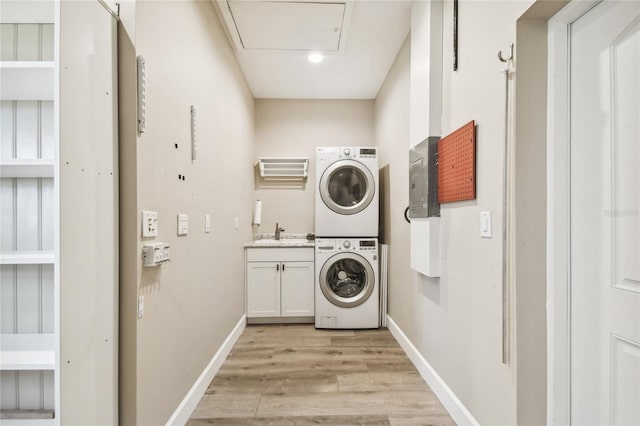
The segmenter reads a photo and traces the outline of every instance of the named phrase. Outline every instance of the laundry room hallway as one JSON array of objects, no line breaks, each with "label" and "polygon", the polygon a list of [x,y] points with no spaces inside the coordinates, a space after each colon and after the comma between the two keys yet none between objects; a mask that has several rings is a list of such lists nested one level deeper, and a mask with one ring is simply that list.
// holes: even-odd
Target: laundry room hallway
[{"label": "laundry room hallway", "polygon": [[388,330],[317,330],[311,325],[249,325],[216,375],[188,422],[191,426],[212,424],[231,425],[302,425],[313,424],[336,425],[451,425],[455,424]]}]

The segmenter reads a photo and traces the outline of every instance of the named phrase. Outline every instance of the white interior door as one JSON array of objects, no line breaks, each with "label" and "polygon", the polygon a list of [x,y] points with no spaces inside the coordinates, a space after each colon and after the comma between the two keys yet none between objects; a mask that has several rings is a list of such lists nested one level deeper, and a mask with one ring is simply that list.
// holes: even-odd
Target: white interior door
[{"label": "white interior door", "polygon": [[611,424],[640,425],[640,126],[640,1],[602,1],[572,23],[570,29],[570,195],[571,251],[570,265],[571,335],[571,424]]}]

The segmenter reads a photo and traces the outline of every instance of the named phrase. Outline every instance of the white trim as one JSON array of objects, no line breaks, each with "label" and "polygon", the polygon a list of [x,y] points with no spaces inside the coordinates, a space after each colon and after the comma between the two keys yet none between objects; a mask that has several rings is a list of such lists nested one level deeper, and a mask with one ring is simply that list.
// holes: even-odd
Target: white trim
[{"label": "white trim", "polygon": [[449,387],[446,383],[437,373],[389,315],[387,315],[387,322],[389,330],[404,351],[417,369],[423,378],[451,416],[455,423],[461,425],[478,425],[480,424],[473,416]]},{"label": "white trim", "polygon": [[239,321],[195,382],[166,424],[167,425],[185,425],[211,382],[227,357],[238,339],[244,330],[246,325],[246,315],[243,315]]},{"label": "white trim", "polygon": [[569,118],[570,114],[569,93],[570,52],[569,35],[570,25],[600,1],[572,1],[549,20],[548,47],[547,167],[547,346],[547,423],[551,425],[558,424],[570,424],[570,343],[571,339],[570,318],[570,203],[570,139]]},{"label": "white trim", "polygon": [[61,149],[60,132],[60,57],[61,21],[61,2],[57,0],[54,4],[54,91],[53,99],[54,127],[54,213],[54,276],[54,328],[55,340],[54,344],[55,358],[54,391],[54,417],[53,424],[60,425],[62,416],[61,389],[61,324],[60,305],[61,301],[60,278],[61,251],[60,242],[60,171],[60,153]]}]

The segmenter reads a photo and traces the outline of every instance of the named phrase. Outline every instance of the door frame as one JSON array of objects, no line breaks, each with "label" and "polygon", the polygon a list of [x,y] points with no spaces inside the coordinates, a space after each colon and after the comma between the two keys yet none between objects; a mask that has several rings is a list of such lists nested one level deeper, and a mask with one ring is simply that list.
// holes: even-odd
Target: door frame
[{"label": "door frame", "polygon": [[547,424],[571,424],[571,323],[570,212],[570,173],[571,169],[570,128],[569,124],[570,110],[570,28],[573,23],[603,0],[578,1],[574,0],[552,17],[548,23],[547,150],[547,386]]}]

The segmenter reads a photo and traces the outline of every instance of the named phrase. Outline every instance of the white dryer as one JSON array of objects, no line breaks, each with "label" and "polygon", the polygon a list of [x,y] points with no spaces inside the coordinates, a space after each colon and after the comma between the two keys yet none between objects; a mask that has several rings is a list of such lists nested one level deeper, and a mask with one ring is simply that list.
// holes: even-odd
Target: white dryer
[{"label": "white dryer", "polygon": [[379,328],[379,296],[378,269],[378,241],[374,238],[351,238],[327,239],[316,239],[315,252],[316,277],[315,296],[315,327],[333,329],[352,329]]},{"label": "white dryer", "polygon": [[322,237],[374,237],[378,235],[379,206],[379,176],[377,152],[376,148],[368,147],[318,147],[316,151],[316,189],[315,212],[315,235]]}]

